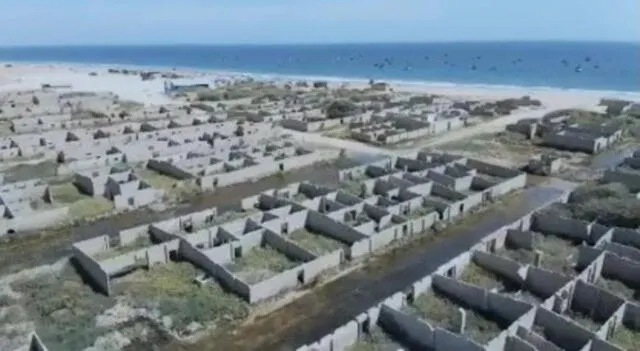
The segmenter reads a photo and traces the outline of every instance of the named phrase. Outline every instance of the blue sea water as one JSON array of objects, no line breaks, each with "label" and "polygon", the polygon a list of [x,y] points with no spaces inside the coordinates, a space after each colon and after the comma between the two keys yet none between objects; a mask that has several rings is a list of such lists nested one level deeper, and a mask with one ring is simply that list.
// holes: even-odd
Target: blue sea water
[{"label": "blue sea water", "polygon": [[372,44],[228,46],[205,45],[33,47],[0,48],[0,61],[23,62],[43,62],[176,67],[291,76],[322,76],[331,77],[494,85],[534,86],[577,89],[629,91],[640,91],[640,43],[530,42],[478,42],[474,43]]}]

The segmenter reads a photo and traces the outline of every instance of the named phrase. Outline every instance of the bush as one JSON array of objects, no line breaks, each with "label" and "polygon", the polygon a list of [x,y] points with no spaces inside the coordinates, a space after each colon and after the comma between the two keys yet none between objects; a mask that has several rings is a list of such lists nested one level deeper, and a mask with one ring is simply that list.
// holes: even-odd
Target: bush
[{"label": "bush", "polygon": [[326,81],[314,81],[313,84],[313,88],[328,88],[328,82]]},{"label": "bush", "polygon": [[359,110],[358,106],[351,102],[345,101],[335,101],[329,104],[326,109],[326,115],[328,119],[334,119],[341,118],[357,114]]},{"label": "bush", "polygon": [[433,103],[434,99],[434,97],[429,95],[422,95],[420,96],[413,96],[408,100],[408,104],[410,105],[425,104],[429,105]]},{"label": "bush", "polygon": [[573,203],[578,204],[587,202],[593,200],[599,200],[613,197],[618,198],[622,198],[630,196],[629,190],[622,183],[608,183],[610,184],[596,185],[584,185],[577,188],[569,197],[569,203]]},{"label": "bush", "polygon": [[577,188],[571,195],[569,199],[569,206],[574,217],[590,221],[596,220],[603,225],[636,228],[640,225],[640,201],[633,196],[623,184],[617,183],[612,183],[601,185],[587,185]]},{"label": "bush", "polygon": [[577,205],[574,209],[574,216],[592,221],[596,220],[600,223],[607,226],[617,226],[631,228],[637,228],[640,224],[640,201],[634,198],[606,198],[606,199],[587,201],[586,203]]},{"label": "bush", "polygon": [[39,105],[40,102],[37,96],[33,96],[32,99],[33,106],[34,105]]},{"label": "bush", "polygon": [[212,91],[202,91],[204,92],[199,92],[196,96],[196,100],[199,101],[211,101],[215,102],[223,100],[223,97],[221,93]]},{"label": "bush", "polygon": [[202,103],[192,103],[188,106],[191,108],[201,110],[207,112],[215,112],[215,108],[209,105]]}]

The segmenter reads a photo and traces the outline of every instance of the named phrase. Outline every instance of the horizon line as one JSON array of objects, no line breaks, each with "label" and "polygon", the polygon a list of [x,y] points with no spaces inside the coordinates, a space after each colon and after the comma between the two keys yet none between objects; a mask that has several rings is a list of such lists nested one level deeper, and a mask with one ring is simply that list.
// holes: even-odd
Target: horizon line
[{"label": "horizon line", "polygon": [[462,40],[440,41],[404,41],[388,42],[382,41],[328,42],[276,43],[208,43],[125,43],[121,44],[111,43],[100,44],[92,43],[60,44],[37,44],[15,45],[0,45],[0,49],[18,49],[41,48],[68,48],[91,47],[183,47],[191,46],[192,47],[203,47],[207,46],[220,47],[262,47],[295,46],[349,46],[353,45],[357,46],[372,45],[409,45],[432,44],[442,44],[446,45],[457,44],[504,44],[508,43],[512,44],[517,43],[525,44],[529,43],[566,44],[621,44],[640,45],[640,41],[606,40],[591,40],[577,39],[573,40],[565,39],[529,39],[525,40],[509,39],[495,40]]}]

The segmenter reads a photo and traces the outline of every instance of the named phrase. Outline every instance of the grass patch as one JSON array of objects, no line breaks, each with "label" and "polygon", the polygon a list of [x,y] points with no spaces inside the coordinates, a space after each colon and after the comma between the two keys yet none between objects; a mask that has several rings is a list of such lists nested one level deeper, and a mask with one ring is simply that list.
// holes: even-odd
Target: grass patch
[{"label": "grass patch", "polygon": [[597,322],[587,315],[581,312],[569,310],[564,314],[568,317],[580,325],[584,328],[593,332],[595,332],[603,325]]},{"label": "grass patch", "polygon": [[504,287],[500,280],[500,278],[493,273],[481,267],[472,261],[466,268],[462,274],[460,280],[465,282],[471,284],[490,290],[496,288],[502,289]]},{"label": "grass patch", "polygon": [[613,343],[627,350],[640,350],[640,333],[621,324],[614,332],[610,340]]},{"label": "grass patch", "polygon": [[640,292],[636,289],[633,288],[618,280],[601,277],[601,278],[597,280],[596,285],[613,293],[623,297],[628,300],[638,302],[638,296],[640,296]]},{"label": "grass patch", "polygon": [[330,252],[343,248],[344,245],[339,241],[322,235],[311,232],[304,228],[302,229],[296,230],[289,235],[289,239],[293,241],[303,248],[315,254],[321,255]]},{"label": "grass patch", "polygon": [[298,263],[291,260],[285,255],[275,249],[268,246],[255,247],[244,253],[241,257],[236,259],[233,263],[228,266],[229,270],[239,275],[247,284],[253,284],[271,277],[279,273],[295,267]]},{"label": "grass patch", "polygon": [[22,295],[19,302],[36,325],[36,332],[51,351],[62,350],[80,350],[93,344],[94,340],[105,331],[96,326],[95,317],[113,305],[114,301],[108,297],[95,293],[88,285],[83,282],[72,266],[68,265],[58,274],[39,276],[31,280],[24,280],[12,284],[12,288]]},{"label": "grass patch", "polygon": [[136,175],[138,176],[152,187],[158,189],[171,190],[175,188],[178,182],[178,180],[174,178],[164,175],[149,169],[144,169],[142,170],[136,171]]},{"label": "grass patch", "polygon": [[65,204],[70,204],[88,198],[88,196],[81,193],[77,187],[68,181],[67,183],[57,184],[50,187],[51,194],[54,200],[54,201]]},{"label": "grass patch", "polygon": [[571,195],[568,202],[568,208],[571,212],[574,218],[590,221],[596,220],[600,223],[607,226],[617,226],[631,228],[636,228],[640,226],[640,201],[623,184],[617,183],[611,183],[609,184],[586,184],[576,189]]},{"label": "grass patch", "polygon": [[421,317],[437,324],[443,328],[453,332],[458,332],[460,323],[458,308],[454,303],[443,297],[437,294],[431,292],[420,295],[414,302],[412,306]]},{"label": "grass patch", "polygon": [[69,205],[69,212],[73,219],[88,219],[96,217],[107,213],[111,211],[114,207],[112,202],[107,199],[103,197],[87,197]]},{"label": "grass patch", "polygon": [[11,306],[15,304],[16,302],[16,300],[10,296],[8,295],[0,295],[0,308]]},{"label": "grass patch", "polygon": [[378,328],[374,328],[373,330],[357,340],[358,341],[347,350],[350,351],[376,351],[399,350],[403,349],[398,343],[394,342],[390,336],[385,333],[382,329]]},{"label": "grass patch", "polygon": [[364,184],[358,181],[348,180],[344,181],[343,181],[339,184],[339,188],[351,193],[351,194],[359,196],[362,195],[365,190],[364,185]]},{"label": "grass patch", "polygon": [[248,217],[253,214],[259,212],[259,209],[252,208],[242,211],[227,211],[220,214],[214,217],[213,221],[208,226],[216,225],[220,225],[226,223],[242,218]]},{"label": "grass patch", "polygon": [[577,262],[578,253],[577,246],[573,245],[573,243],[559,237],[551,235],[543,235],[539,234],[534,237],[535,242],[534,247],[542,252],[541,263],[541,267],[570,276],[576,276],[575,265]]},{"label": "grass patch", "polygon": [[229,323],[248,316],[249,309],[248,304],[236,296],[223,290],[217,283],[208,283],[201,286],[196,285],[192,280],[200,273],[195,267],[185,262],[152,266],[148,271],[140,270],[127,277],[124,293],[134,306],[158,309],[162,315],[171,316],[174,329],[179,332],[184,332],[186,327],[193,321],[204,325],[210,323]]},{"label": "grass patch", "polygon": [[[427,293],[417,298],[413,305],[422,317],[452,332],[457,333],[460,331],[460,313],[458,309],[459,305],[445,297],[435,293]],[[501,327],[495,322],[486,318],[480,314],[472,310],[465,309],[467,317],[466,327],[464,334],[480,344],[485,344],[501,332]]]}]

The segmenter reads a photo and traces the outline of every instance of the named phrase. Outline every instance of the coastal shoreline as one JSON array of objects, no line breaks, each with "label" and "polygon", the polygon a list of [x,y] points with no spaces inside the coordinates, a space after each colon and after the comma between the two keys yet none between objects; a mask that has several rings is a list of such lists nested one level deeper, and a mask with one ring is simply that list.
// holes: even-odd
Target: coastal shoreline
[{"label": "coastal shoreline", "polygon": [[[329,82],[331,86],[337,87],[343,84],[356,88],[368,85],[370,79],[326,76],[307,76],[268,74],[182,67],[148,66],[98,63],[94,64],[57,62],[44,63],[40,62],[8,61],[0,61],[0,90],[29,89],[36,88],[35,84],[19,84],[39,80],[41,85],[48,80],[53,83],[68,83],[81,89],[87,89],[91,84],[87,84],[86,79],[78,79],[83,75],[94,80],[96,88],[115,88],[117,94],[122,86],[126,86],[125,90],[142,89],[154,95],[162,94],[162,79],[143,81],[137,76],[105,73],[109,69],[168,72],[172,72],[189,77],[232,80],[251,79],[282,83],[301,80],[310,81],[320,80]],[[640,101],[640,91],[621,91],[563,88],[536,86],[519,86],[426,81],[390,80],[380,79],[375,81],[388,83],[394,90],[418,93],[428,93],[473,98],[497,98],[518,97],[526,95],[546,101],[565,99],[576,101],[576,105],[592,105],[594,100],[605,97]],[[107,76],[127,79],[110,79],[112,84],[102,84]],[[151,101],[142,100],[147,103],[160,103],[158,99]],[[88,77],[91,72],[102,73],[96,76]],[[76,84],[81,80],[84,84]],[[133,84],[136,80],[140,84]]]}]

